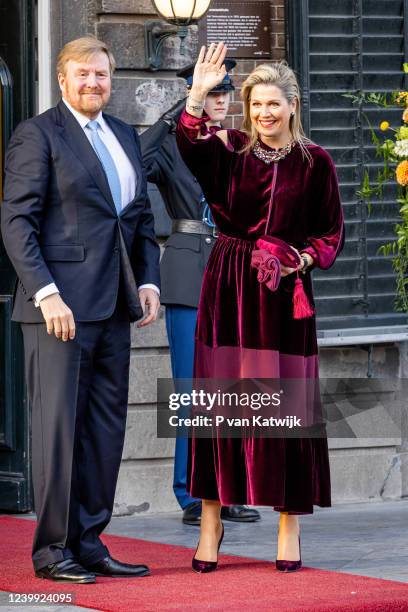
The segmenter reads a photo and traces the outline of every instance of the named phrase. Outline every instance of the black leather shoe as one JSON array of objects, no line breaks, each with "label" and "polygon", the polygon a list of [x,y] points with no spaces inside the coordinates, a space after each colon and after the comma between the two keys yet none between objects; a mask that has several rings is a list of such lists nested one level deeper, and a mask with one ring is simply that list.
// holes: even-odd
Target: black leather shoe
[{"label": "black leather shoe", "polygon": [[107,555],[105,558],[91,565],[86,566],[87,570],[93,573],[97,576],[113,577],[141,577],[151,575],[148,567],[144,565],[138,565],[123,563],[114,559]]},{"label": "black leather shoe", "polygon": [[185,524],[190,525],[199,526],[201,522],[201,518],[202,506],[201,502],[193,502],[184,508],[182,522]]},{"label": "black leather shoe", "polygon": [[95,583],[95,575],[87,570],[78,563],[72,559],[66,559],[66,560],[45,566],[45,567],[35,571],[35,576],[39,578],[47,579],[55,581],[75,583]]},{"label": "black leather shoe", "polygon": [[261,516],[259,512],[256,510],[243,505],[231,505],[229,506],[223,506],[221,510],[221,519],[236,522],[254,522],[260,520]]}]

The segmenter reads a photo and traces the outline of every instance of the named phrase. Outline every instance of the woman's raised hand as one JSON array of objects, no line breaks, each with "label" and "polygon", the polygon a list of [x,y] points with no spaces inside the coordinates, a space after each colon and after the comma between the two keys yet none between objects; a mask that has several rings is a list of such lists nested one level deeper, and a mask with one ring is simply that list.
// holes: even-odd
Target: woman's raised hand
[{"label": "woman's raised hand", "polygon": [[214,42],[206,49],[205,45],[201,48],[197,62],[195,66],[193,77],[192,89],[191,93],[204,97],[214,88],[222,82],[227,72],[224,63],[227,52],[227,47],[223,42],[219,42],[216,46]]}]

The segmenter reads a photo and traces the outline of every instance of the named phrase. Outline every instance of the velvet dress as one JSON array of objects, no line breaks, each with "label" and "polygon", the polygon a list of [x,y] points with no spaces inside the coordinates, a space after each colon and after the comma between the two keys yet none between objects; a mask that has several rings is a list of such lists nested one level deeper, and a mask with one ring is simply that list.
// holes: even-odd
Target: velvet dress
[{"label": "velvet dress", "polygon": [[[198,180],[209,203],[220,234],[210,256],[202,284],[195,339],[194,379],[285,378],[318,379],[318,354],[315,317],[294,320],[292,301],[296,273],[282,277],[277,290],[273,291],[258,280],[256,269],[251,266],[251,257],[257,239],[265,235],[277,237],[312,256],[315,264],[302,276],[305,294],[314,307],[310,270],[315,267],[330,268],[344,243],[344,223],[335,167],[330,155],[318,145],[306,145],[313,161],[311,166],[297,142],[284,158],[268,164],[253,153],[240,153],[248,138],[239,130],[228,130],[228,146],[215,133],[206,139],[197,138],[205,118],[198,119],[184,111],[178,124],[177,137],[179,149],[188,167]],[[331,506],[329,457],[326,438],[222,438],[215,435],[211,438],[191,437],[187,484],[192,497],[220,501],[222,505],[241,504],[274,506],[275,510],[298,514],[313,513],[313,505]],[[263,150],[271,149],[259,141]]]}]

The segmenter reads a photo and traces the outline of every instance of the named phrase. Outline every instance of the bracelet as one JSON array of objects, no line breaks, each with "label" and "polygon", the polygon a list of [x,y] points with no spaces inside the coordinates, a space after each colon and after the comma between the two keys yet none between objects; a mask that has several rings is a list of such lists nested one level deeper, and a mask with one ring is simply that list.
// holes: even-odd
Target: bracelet
[{"label": "bracelet", "polygon": [[[205,101],[202,101],[194,99],[193,97],[189,95],[187,99],[187,103],[186,106],[192,110],[197,111],[201,111],[204,109]],[[199,104],[191,104],[190,101],[195,102]]]},{"label": "bracelet", "polygon": [[304,264],[302,269],[301,272],[305,273],[307,268],[309,267],[309,262],[307,257],[303,254],[301,254],[301,258]]},{"label": "bracelet", "polygon": [[189,109],[196,111],[202,111],[204,107],[205,106],[199,106],[193,105],[188,102],[187,101],[186,107]]}]

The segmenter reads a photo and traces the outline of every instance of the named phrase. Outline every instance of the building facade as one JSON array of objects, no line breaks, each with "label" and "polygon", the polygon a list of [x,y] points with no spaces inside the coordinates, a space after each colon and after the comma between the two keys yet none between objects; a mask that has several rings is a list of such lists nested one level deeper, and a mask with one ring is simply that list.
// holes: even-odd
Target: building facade
[{"label": "building facade", "polygon": [[[268,28],[270,55],[267,61],[285,59],[295,68],[302,88],[303,123],[307,134],[330,152],[336,164],[346,219],[346,246],[332,270],[314,272],[322,377],[341,379],[381,379],[381,401],[389,407],[396,403],[395,383],[408,375],[408,336],[407,315],[394,310],[395,281],[390,259],[377,254],[378,247],[391,238],[398,210],[392,186],[385,188],[385,202],[373,202],[370,214],[356,194],[366,165],[374,172],[378,165],[363,116],[364,109],[375,126],[380,117],[377,111],[353,105],[344,95],[349,92],[403,89],[407,86],[401,67],[408,43],[406,4],[399,0],[335,0],[330,3],[319,0],[264,0],[271,7]],[[162,69],[150,71],[145,50],[145,22],[158,18],[148,0],[0,0],[0,55],[6,63],[14,81],[12,92],[2,83],[2,156],[9,131],[20,121],[55,104],[60,97],[54,69],[59,49],[69,40],[91,33],[108,42],[118,63],[108,110],[143,131],[177,100],[185,95],[184,82],[176,77],[176,71],[196,58],[200,25],[189,27],[184,53],[180,53],[180,40],[173,35],[164,42]],[[132,350],[127,434],[114,511],[129,515],[178,509],[172,490],[174,440],[156,438],[156,379],[171,375],[163,312],[158,322],[145,330],[132,329]],[[334,501],[360,501],[408,496],[408,439],[403,429],[385,437],[384,413],[371,411],[350,416],[350,430],[330,440]],[[0,241],[0,508],[25,511],[32,507],[29,462],[29,415],[22,375],[21,334],[10,321],[11,303],[15,279]],[[239,57],[233,75],[235,88],[226,127],[240,128],[242,117],[240,85],[260,60]],[[150,189],[159,239],[164,240],[170,227],[156,190]],[[7,95],[11,96],[15,115],[7,117]],[[397,111],[389,110],[387,120],[397,119]],[[228,3],[239,11],[241,3],[232,1]]]}]

